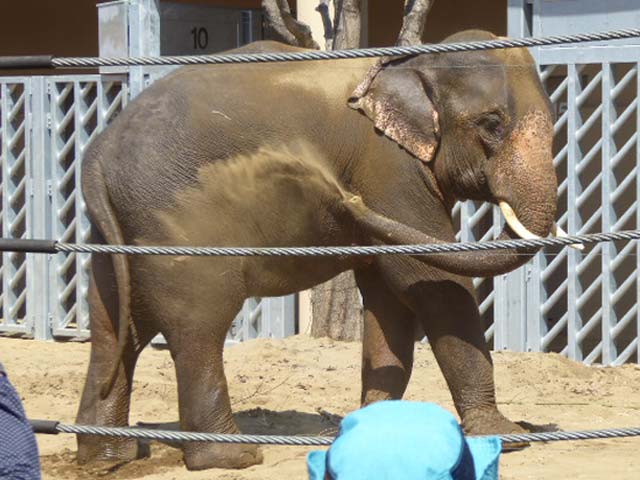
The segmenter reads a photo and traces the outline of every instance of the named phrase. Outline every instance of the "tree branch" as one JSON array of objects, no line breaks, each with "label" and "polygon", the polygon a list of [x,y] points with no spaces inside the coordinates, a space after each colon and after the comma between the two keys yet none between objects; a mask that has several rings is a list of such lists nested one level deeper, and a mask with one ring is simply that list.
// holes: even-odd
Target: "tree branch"
[{"label": "tree branch", "polygon": [[321,16],[323,25],[325,44],[325,50],[332,50],[333,38],[334,38],[333,31],[333,24],[330,16],[329,9],[329,5],[332,0],[320,0],[316,10]]},{"label": "tree branch", "polygon": [[262,5],[265,21],[265,38],[279,41],[290,45],[308,48],[319,49],[318,44],[313,40],[310,28],[305,24],[295,19],[292,15],[287,0],[263,0]]},{"label": "tree branch", "polygon": [[417,45],[422,43],[422,37],[427,17],[431,8],[436,0],[405,0],[403,24],[398,38],[397,45],[402,46]]},{"label": "tree branch", "polygon": [[335,31],[333,45],[333,49],[359,48],[360,44],[361,18],[360,20],[360,0],[334,0],[335,8],[335,14],[334,18],[335,26]]}]

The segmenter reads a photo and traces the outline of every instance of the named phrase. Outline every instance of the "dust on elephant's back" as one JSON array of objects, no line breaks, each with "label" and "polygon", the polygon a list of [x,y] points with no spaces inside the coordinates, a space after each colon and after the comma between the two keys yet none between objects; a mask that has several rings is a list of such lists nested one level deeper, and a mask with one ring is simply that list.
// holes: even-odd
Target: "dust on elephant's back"
[{"label": "dust on elephant's back", "polygon": [[[167,245],[272,247],[283,246],[338,245],[353,243],[353,232],[346,232],[340,225],[340,204],[349,195],[331,171],[323,163],[323,154],[306,141],[295,141],[288,144],[268,146],[248,154],[237,155],[226,160],[211,163],[199,168],[196,184],[176,193],[172,208],[155,211],[155,215],[162,229],[152,238],[137,239],[140,244],[160,243]],[[253,294],[282,294],[299,289],[302,264],[316,263],[321,271],[314,274],[329,278],[345,268],[346,259],[337,259],[333,262],[294,258],[253,258],[243,258],[242,273],[251,288],[253,271],[260,273],[260,284],[265,285],[265,275],[273,275],[273,282],[262,291]],[[171,263],[194,263],[203,260],[198,258],[174,257]],[[316,239],[310,245],[309,238]]]}]

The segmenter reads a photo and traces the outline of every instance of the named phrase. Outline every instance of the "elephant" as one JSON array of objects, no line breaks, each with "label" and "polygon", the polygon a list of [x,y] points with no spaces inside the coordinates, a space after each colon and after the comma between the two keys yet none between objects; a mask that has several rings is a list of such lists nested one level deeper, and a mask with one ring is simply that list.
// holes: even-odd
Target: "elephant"
[{"label": "elephant", "polygon": [[[553,115],[531,55],[524,48],[475,52],[413,55],[400,57],[179,68],[146,89],[89,145],[82,166],[81,184],[92,226],[92,241],[112,244],[257,247],[409,244],[455,242],[451,211],[456,201],[469,199],[500,204],[507,221],[499,238],[533,238],[554,233],[557,182],[552,161]],[[416,332],[425,332],[447,383],[464,430],[470,434],[522,432],[497,409],[492,360],[484,338],[472,277],[501,275],[526,263],[537,251],[523,248],[504,251],[362,257],[217,257],[92,255],[89,293],[91,340],[90,362],[76,422],[112,426],[127,426],[134,368],[140,352],[158,332],[164,335],[176,369],[180,427],[186,431],[237,433],[223,369],[223,344],[233,319],[247,297],[282,296],[311,287],[353,269],[364,303],[361,405],[403,397],[411,374]],[[262,461],[257,446],[186,442],[182,448],[187,469],[243,468]],[[108,439],[79,435],[78,461],[102,459],[132,460],[142,453],[134,439]],[[456,33],[445,42],[496,39],[492,33],[474,30]],[[246,46],[239,52],[302,50],[269,41]]]}]

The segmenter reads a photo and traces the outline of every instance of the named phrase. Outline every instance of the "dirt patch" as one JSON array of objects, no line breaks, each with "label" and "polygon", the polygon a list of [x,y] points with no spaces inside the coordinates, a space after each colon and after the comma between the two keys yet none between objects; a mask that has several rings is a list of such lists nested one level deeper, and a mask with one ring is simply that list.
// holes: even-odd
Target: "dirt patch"
[{"label": "dirt patch", "polygon": [[[225,364],[233,405],[239,425],[244,432],[260,434],[328,434],[335,430],[338,417],[358,408],[360,384],[360,344],[297,336],[284,340],[255,340],[229,348],[225,353]],[[554,354],[496,352],[493,356],[496,366],[498,397],[501,408],[511,419],[528,421],[538,428],[584,429],[640,426],[640,366],[634,365],[612,368],[587,367]],[[264,447],[264,464],[241,471],[215,470],[189,473],[184,467],[179,449],[152,441],[150,457],[126,464],[77,465],[75,461],[75,438],[70,435],[38,435],[44,479],[104,478],[109,479],[209,479],[236,480],[306,478],[305,456],[311,447]],[[80,343],[56,343],[0,338],[0,357],[22,398],[30,418],[54,419],[73,424],[88,361],[89,345]],[[502,456],[500,470],[502,479],[576,478],[581,479],[636,479],[640,470],[640,438],[540,444]],[[173,365],[167,351],[148,349],[141,356],[136,373],[130,423],[145,422],[159,428],[173,427],[177,418],[177,398]],[[453,411],[448,391],[428,346],[417,345],[414,372],[406,399],[433,401]]]}]

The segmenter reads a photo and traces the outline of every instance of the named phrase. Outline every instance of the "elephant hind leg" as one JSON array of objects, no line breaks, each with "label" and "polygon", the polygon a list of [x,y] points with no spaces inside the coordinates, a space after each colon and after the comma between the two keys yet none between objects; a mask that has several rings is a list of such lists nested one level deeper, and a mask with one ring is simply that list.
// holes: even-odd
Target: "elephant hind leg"
[{"label": "elephant hind leg", "polygon": [[[236,302],[230,300],[231,295],[224,297],[216,294],[216,301],[207,300],[207,305],[213,308],[201,308],[184,305],[184,315],[178,328],[172,328],[163,333],[167,340],[175,365],[178,388],[180,426],[183,431],[222,433],[240,433],[233,419],[226,379],[223,368],[223,347],[227,331],[242,303],[240,299]],[[262,462],[262,456],[257,446],[244,444],[221,444],[202,442],[185,442],[183,446],[185,464],[189,470],[200,470],[208,468],[244,468]]]},{"label": "elephant hind leg", "polygon": [[[156,335],[157,331],[146,327],[137,331],[139,346],[135,348],[131,337],[127,343],[110,392],[105,399],[100,394],[101,387],[110,374],[111,368],[118,354],[118,299],[113,286],[115,282],[112,263],[107,255],[93,255],[89,289],[89,298],[91,341],[90,363],[76,420],[78,424],[108,426],[112,427],[128,425],[130,401],[134,369],[141,349]],[[98,460],[111,460],[126,461],[136,459],[147,453],[135,439],[130,439],[84,435],[77,435],[78,450],[77,457],[80,464]]]}]

